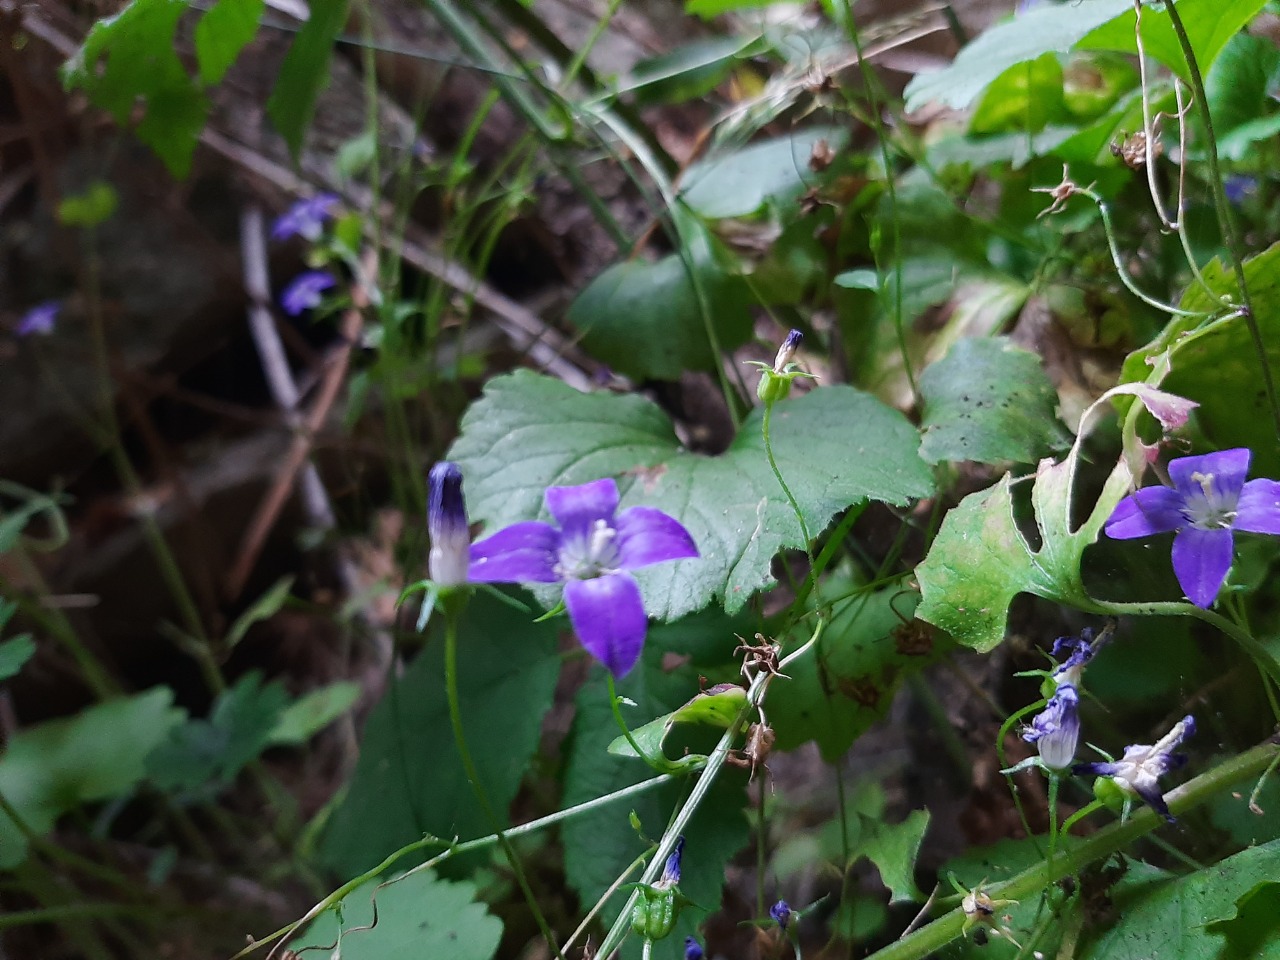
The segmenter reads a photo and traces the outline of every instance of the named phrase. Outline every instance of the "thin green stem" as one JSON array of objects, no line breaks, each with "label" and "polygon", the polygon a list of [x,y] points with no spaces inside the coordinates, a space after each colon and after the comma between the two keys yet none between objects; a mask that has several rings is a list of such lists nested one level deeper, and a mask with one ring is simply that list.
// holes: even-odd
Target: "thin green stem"
[{"label": "thin green stem", "polygon": [[[987,890],[993,897],[1019,900],[1031,897],[1066,876],[1073,875],[1090,863],[1113,854],[1162,825],[1164,820],[1152,810],[1144,807],[1128,819],[1111,823],[1071,847],[1053,861],[1042,861],[1006,882]],[[1170,810],[1179,815],[1201,805],[1239,781],[1255,774],[1267,767],[1280,752],[1280,744],[1264,743],[1226,761],[1166,795]],[[869,960],[923,960],[961,935],[966,915],[959,907],[870,956]]]},{"label": "thin green stem", "polygon": [[564,958],[526,877],[519,858],[502,828],[484,789],[467,742],[462,722],[458,691],[457,662],[457,608],[446,608],[446,637],[445,678],[450,720],[456,746],[475,799],[490,822],[512,869],[513,873],[544,939],[559,960]]},{"label": "thin green stem", "polygon": [[620,710],[619,698],[616,692],[615,680],[611,671],[606,671],[607,690],[613,715],[627,742],[639,757],[652,769],[659,773],[671,773],[669,766],[664,764],[665,758],[654,758],[644,751],[635,739]]},{"label": "thin green stem", "polygon": [[762,432],[767,459],[771,469],[799,522],[804,541],[804,549],[809,558],[810,566],[814,566],[814,559],[811,550],[812,539],[806,521],[797,501],[782,474],[775,458],[771,438],[771,419],[774,406],[774,402],[766,402],[762,422]]}]

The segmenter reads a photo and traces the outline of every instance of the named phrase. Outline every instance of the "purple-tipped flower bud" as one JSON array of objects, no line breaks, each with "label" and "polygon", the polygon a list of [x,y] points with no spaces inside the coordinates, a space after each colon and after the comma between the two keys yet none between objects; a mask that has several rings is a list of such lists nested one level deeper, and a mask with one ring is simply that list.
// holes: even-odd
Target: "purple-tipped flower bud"
[{"label": "purple-tipped flower bud", "polygon": [[1049,700],[1044,710],[1035,717],[1022,736],[1025,741],[1037,743],[1040,756],[1045,766],[1053,770],[1059,770],[1072,766],[1080,732],[1078,709],[1079,698],[1075,687],[1068,683],[1062,683]]},{"label": "purple-tipped flower bud", "polygon": [[792,911],[788,903],[785,900],[781,899],[770,907],[769,911],[770,915],[779,925],[784,930],[786,930],[791,919],[792,915]]},{"label": "purple-tipped flower bud", "polygon": [[774,372],[780,374],[786,372],[786,367],[794,358],[795,354],[803,339],[803,335],[800,330],[792,329],[782,343],[776,355],[773,367]]},{"label": "purple-tipped flower bud", "polygon": [[462,475],[457,465],[451,462],[443,461],[433,466],[428,476],[428,530],[431,542],[429,557],[429,577],[439,586],[455,586],[467,582],[470,553],[470,538],[462,482]]},{"label": "purple-tipped flower bud", "polygon": [[672,852],[667,859],[661,877],[656,885],[662,887],[669,887],[678,884],[681,878],[681,865],[682,855],[685,843],[685,839],[682,834],[677,840]]},{"label": "purple-tipped flower bud", "polygon": [[686,960],[703,960],[704,954],[703,948],[693,936],[687,936],[685,940],[684,956]]}]

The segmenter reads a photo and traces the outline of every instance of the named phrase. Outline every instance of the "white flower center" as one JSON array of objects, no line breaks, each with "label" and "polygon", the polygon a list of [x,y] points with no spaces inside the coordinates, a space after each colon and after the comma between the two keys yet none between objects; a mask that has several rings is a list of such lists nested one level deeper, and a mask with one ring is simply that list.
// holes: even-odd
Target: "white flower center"
[{"label": "white flower center", "polygon": [[1222,495],[1214,486],[1214,475],[1193,472],[1190,479],[1200,486],[1203,496],[1191,496],[1186,498],[1183,508],[1184,516],[1192,525],[1201,529],[1229,529],[1236,517],[1237,495]]},{"label": "white flower center", "polygon": [[617,531],[604,519],[597,519],[585,534],[566,537],[561,546],[555,571],[563,580],[585,580],[615,572],[619,560],[616,542]]}]

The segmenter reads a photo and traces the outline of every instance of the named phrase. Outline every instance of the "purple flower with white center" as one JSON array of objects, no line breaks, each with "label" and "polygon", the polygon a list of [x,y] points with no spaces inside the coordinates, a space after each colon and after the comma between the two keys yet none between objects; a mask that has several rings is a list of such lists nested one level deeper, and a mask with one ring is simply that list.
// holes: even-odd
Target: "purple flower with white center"
[{"label": "purple flower with white center", "polygon": [[294,236],[299,236],[312,243],[319,239],[328,220],[332,218],[332,210],[341,202],[336,195],[329,193],[322,193],[311,198],[299,200],[292,204],[287,211],[275,220],[271,233],[273,240],[282,240]]},{"label": "purple flower with white center", "polygon": [[780,899],[770,907],[769,913],[773,920],[775,920],[783,930],[786,930],[792,916],[792,910],[789,905],[784,899]]},{"label": "purple flower with white center", "polygon": [[455,463],[444,461],[433,466],[428,476],[428,530],[431,542],[428,568],[430,579],[440,586],[455,586],[466,582],[470,557],[470,537],[462,485],[462,474]]},{"label": "purple flower with white center", "polygon": [[16,337],[24,337],[35,335],[48,335],[53,332],[57,318],[62,308],[61,301],[52,300],[41,303],[27,311],[20,320],[15,330]]},{"label": "purple flower with white center", "polygon": [[619,491],[614,479],[606,478],[578,486],[548,487],[545,496],[546,506],[559,527],[536,520],[516,523],[471,546],[469,578],[474,582],[564,583],[564,602],[576,634],[589,653],[617,677],[623,677],[639,659],[648,624],[639,588],[629,571],[653,563],[699,557],[690,534],[677,520],[654,508],[634,506],[618,514]]},{"label": "purple flower with white center", "polygon": [[1193,716],[1187,715],[1154,745],[1132,745],[1127,747],[1121,760],[1117,762],[1099,762],[1075,765],[1073,773],[1108,777],[1125,793],[1139,797],[1171,823],[1175,821],[1164,800],[1158,781],[1161,776],[1184,765],[1187,760],[1186,755],[1172,752],[1187,738],[1194,735],[1196,727]]},{"label": "purple flower with white center", "polygon": [[295,277],[284,289],[280,297],[280,303],[285,312],[291,316],[297,316],[309,309],[313,309],[322,303],[323,292],[336,286],[337,282],[332,273],[323,270],[305,271]]},{"label": "purple flower with white center", "polygon": [[1280,483],[1265,478],[1245,482],[1252,453],[1244,447],[1170,461],[1168,468],[1173,487],[1155,486],[1141,489],[1121,501],[1103,527],[1108,536],[1117,539],[1139,538],[1173,531],[1172,564],[1179,583],[1191,602],[1206,609],[1213,603],[1230,569],[1233,556],[1233,535],[1236,531],[1280,535]]},{"label": "purple flower with white center", "polygon": [[687,936],[685,939],[684,954],[685,960],[703,960],[704,956],[704,952],[701,946],[693,936]]},{"label": "purple flower with white center", "polygon": [[1023,730],[1022,737],[1026,742],[1036,743],[1041,759],[1046,767],[1052,770],[1061,770],[1071,766],[1076,751],[1080,730],[1078,711],[1079,698],[1076,688],[1067,682],[1059,686],[1042,711],[1034,717],[1030,725]]}]

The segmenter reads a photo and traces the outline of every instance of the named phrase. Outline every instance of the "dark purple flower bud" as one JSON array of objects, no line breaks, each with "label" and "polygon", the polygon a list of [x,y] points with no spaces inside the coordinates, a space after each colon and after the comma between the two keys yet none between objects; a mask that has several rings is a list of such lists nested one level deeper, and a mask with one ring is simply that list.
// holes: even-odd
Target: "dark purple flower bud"
[{"label": "dark purple flower bud", "polygon": [[323,291],[333,288],[338,283],[331,272],[320,270],[302,272],[286,286],[280,297],[280,302],[284,311],[291,316],[297,316],[309,309],[313,309],[321,304]]},{"label": "dark purple flower bud", "polygon": [[663,872],[656,886],[665,887],[673,886],[679,883],[681,878],[681,865],[682,855],[685,843],[685,837],[679,836],[673,849],[666,861]]},{"label": "dark purple flower bud", "polygon": [[443,461],[433,466],[428,477],[428,528],[431,544],[429,556],[429,577],[439,586],[453,586],[467,582],[470,554],[470,536],[462,485],[462,474],[455,463]]},{"label": "dark purple flower bud", "polygon": [[703,960],[704,952],[701,946],[695,938],[691,936],[687,936],[685,940],[684,956],[686,960]]},{"label": "dark purple flower bud", "polygon": [[789,923],[792,915],[792,911],[788,903],[785,900],[781,899],[770,907],[769,911],[770,915],[779,925],[783,930],[787,929]]},{"label": "dark purple flower bud", "polygon": [[298,200],[282,215],[275,221],[272,231],[272,239],[282,240],[292,236],[299,236],[311,242],[316,241],[321,236],[325,224],[332,216],[332,211],[340,202],[336,194],[322,193],[312,198]]},{"label": "dark purple flower bud", "polygon": [[1078,712],[1078,694],[1074,686],[1063,682],[1049,700],[1044,710],[1036,716],[1022,734],[1024,741],[1037,743],[1040,756],[1045,766],[1053,770],[1061,770],[1070,766],[1074,758],[1080,731]]},{"label": "dark purple flower bud", "polygon": [[788,364],[792,362],[797,351],[803,339],[803,335],[800,330],[792,329],[782,343],[776,355],[773,367],[774,372],[778,374],[784,373]]},{"label": "dark purple flower bud", "polygon": [[61,302],[50,300],[42,303],[30,309],[24,314],[15,330],[15,334],[19,337],[25,337],[33,335],[47,335],[53,332],[56,320],[62,308]]}]

